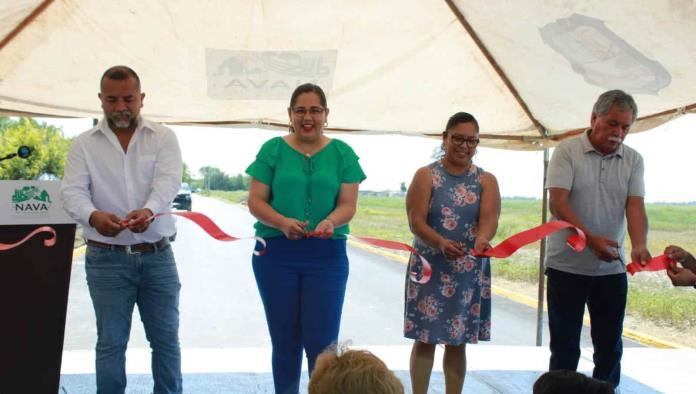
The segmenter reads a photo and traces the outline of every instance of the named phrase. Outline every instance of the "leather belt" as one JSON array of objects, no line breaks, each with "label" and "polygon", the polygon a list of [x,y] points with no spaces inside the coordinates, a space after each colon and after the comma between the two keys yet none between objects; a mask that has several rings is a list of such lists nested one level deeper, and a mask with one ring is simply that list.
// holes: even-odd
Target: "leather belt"
[{"label": "leather belt", "polygon": [[163,250],[170,245],[169,239],[165,237],[154,243],[142,243],[130,245],[121,245],[109,244],[91,240],[86,240],[86,244],[89,246],[105,249],[124,251],[128,254],[151,253]]}]

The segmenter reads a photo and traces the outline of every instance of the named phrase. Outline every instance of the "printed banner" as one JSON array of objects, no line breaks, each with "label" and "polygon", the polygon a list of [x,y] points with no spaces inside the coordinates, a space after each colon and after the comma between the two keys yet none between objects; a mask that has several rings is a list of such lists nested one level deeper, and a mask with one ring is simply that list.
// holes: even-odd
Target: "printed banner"
[{"label": "printed banner", "polygon": [[56,241],[56,231],[52,227],[48,226],[42,226],[37,228],[31,232],[19,241],[11,244],[0,243],[0,251],[4,251],[12,249],[19,246],[33,237],[38,234],[45,232],[51,234],[50,238],[44,240],[43,242],[45,247],[51,247],[55,245]]}]

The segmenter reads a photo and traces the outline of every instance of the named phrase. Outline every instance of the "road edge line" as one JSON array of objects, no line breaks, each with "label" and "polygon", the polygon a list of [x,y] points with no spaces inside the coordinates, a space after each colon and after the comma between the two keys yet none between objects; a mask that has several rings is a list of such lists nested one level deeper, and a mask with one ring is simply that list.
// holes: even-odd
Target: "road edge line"
[{"label": "road edge line", "polygon": [[[646,334],[641,333],[624,327],[622,335],[647,346],[664,349],[682,349],[687,347]],[[537,308],[537,300],[517,292],[493,285],[492,290],[493,294],[503,297],[530,307]],[[405,264],[409,261],[406,257],[374,247],[352,239],[348,239],[349,244],[370,252]],[[590,320],[586,313],[583,322],[586,325],[590,326]],[[547,307],[545,302],[543,310],[547,311]]]}]

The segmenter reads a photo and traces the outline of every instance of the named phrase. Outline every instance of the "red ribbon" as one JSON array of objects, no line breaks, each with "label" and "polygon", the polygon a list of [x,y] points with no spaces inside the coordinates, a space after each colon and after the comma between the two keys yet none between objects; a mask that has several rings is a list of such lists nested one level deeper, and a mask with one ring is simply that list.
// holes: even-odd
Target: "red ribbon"
[{"label": "red ribbon", "polygon": [[668,270],[670,267],[670,263],[673,262],[668,256],[663,254],[652,258],[645,266],[642,265],[638,262],[633,262],[629,263],[626,267],[627,271],[632,275],[638,272],[643,271],[655,271]]},{"label": "red ribbon", "polygon": [[[567,239],[568,245],[577,252],[582,251],[586,245],[586,238],[583,232],[568,222],[562,221],[552,221],[528,230],[523,231],[508,238],[496,246],[480,254],[474,254],[479,257],[488,257],[505,258],[510,256],[522,247],[563,229],[570,228],[575,230],[577,234],[571,234]],[[432,275],[432,268],[428,261],[410,245],[404,243],[370,237],[353,235],[353,237],[361,241],[374,246],[394,250],[406,251],[418,256],[422,265],[422,271],[420,280],[415,272],[410,272],[410,280],[420,284],[428,283]],[[206,215],[196,212],[169,212],[155,215],[149,218],[150,221],[160,216],[169,214],[184,217],[194,222],[213,238],[222,241],[236,241],[242,239],[226,234]],[[320,232],[313,231],[306,234],[306,237],[318,237],[324,235]],[[262,244],[265,250],[266,244],[262,238],[252,237]],[[254,252],[255,256],[263,254],[264,250]]]},{"label": "red ribbon", "polygon": [[[432,270],[431,266],[427,260],[411,246],[407,244],[399,242],[375,238],[371,237],[350,235],[355,238],[363,242],[374,246],[393,250],[406,251],[410,252],[420,258],[422,269],[421,277],[420,280],[415,272],[410,272],[409,276],[412,281],[416,283],[423,284],[427,283],[430,279],[432,275]],[[315,230],[305,234],[305,237],[321,237],[327,233]]]},{"label": "red ribbon", "polygon": [[12,249],[22,244],[39,233],[46,232],[51,234],[51,237],[43,240],[44,246],[47,247],[51,247],[55,245],[57,236],[55,231],[52,227],[48,226],[42,226],[35,229],[21,240],[15,243],[11,244],[6,244],[0,243],[0,251],[4,251]]},{"label": "red ribbon", "polygon": [[496,246],[481,253],[475,253],[475,256],[481,256],[500,258],[506,258],[513,254],[522,247],[539,240],[551,234],[566,228],[570,228],[575,230],[576,234],[569,235],[566,241],[569,247],[578,252],[582,251],[586,246],[586,237],[583,231],[566,221],[559,220],[545,223],[539,226],[518,233],[511,236],[500,243]]},{"label": "red ribbon", "polygon": [[[571,234],[567,239],[567,244],[578,253],[586,247],[586,237],[584,232],[570,223],[563,221],[552,221],[522,232],[515,234],[501,242],[496,246],[482,253],[473,255],[480,257],[485,257],[506,258],[513,254],[519,249],[524,246],[539,240],[553,233],[567,228],[571,228],[575,230],[577,234]],[[419,280],[415,272],[410,272],[410,277],[412,281],[421,284],[427,283],[430,279],[432,274],[432,267],[424,257],[408,244],[369,237],[351,235],[353,237],[371,245],[384,248],[411,252],[420,258],[422,266],[422,275]],[[317,236],[321,234],[316,232],[311,232],[306,236]]]},{"label": "red ribbon", "polygon": [[[159,213],[148,218],[148,221],[152,221],[158,217],[166,215],[173,215],[183,217],[192,221],[200,227],[209,235],[216,240],[228,242],[241,240],[242,239],[256,239],[264,248],[258,251],[254,250],[253,254],[258,256],[263,255],[265,251],[266,243],[264,239],[259,237],[252,237],[238,238],[230,235],[221,230],[217,224],[212,221],[209,217],[201,213],[191,211],[189,212],[173,212]],[[129,221],[123,221],[122,224],[127,225]]]},{"label": "red ribbon", "polygon": [[393,241],[369,237],[352,235],[352,237],[374,246],[395,250],[407,251],[419,257],[422,265],[422,274],[420,280],[415,272],[410,272],[409,275],[411,280],[416,283],[423,284],[427,283],[430,279],[432,275],[432,270],[431,266],[427,260],[411,246],[407,244]]},{"label": "red ribbon", "polygon": [[[422,266],[422,274],[420,280],[415,272],[410,272],[410,278],[414,283],[425,284],[430,280],[432,274],[432,270],[431,266],[427,260],[411,246],[407,244],[399,242],[375,238],[371,237],[351,235],[351,237],[373,246],[394,250],[405,251],[412,253],[420,258]],[[305,234],[305,237],[321,237],[327,233],[315,230]]]}]

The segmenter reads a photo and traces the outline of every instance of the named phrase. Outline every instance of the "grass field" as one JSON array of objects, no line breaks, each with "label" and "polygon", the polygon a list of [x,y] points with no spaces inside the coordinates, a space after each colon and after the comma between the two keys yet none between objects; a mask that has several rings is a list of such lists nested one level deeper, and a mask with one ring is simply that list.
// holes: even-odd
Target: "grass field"
[{"label": "grass field", "polygon": [[[642,273],[629,278],[628,312],[660,324],[678,327],[696,326],[696,291],[691,288],[673,288],[665,274],[661,273]],[[361,196],[357,213],[351,224],[351,232],[355,234],[375,236],[410,243],[412,239],[408,226],[403,198]],[[650,220],[649,249],[654,256],[660,254],[668,244],[677,244],[691,251],[696,251],[696,206],[688,205],[676,205],[648,204],[646,208]],[[541,200],[510,199],[503,199],[498,232],[492,244],[496,244],[513,234],[541,223]],[[537,283],[539,260],[539,242],[523,248],[510,258],[503,260],[496,260],[493,266],[493,274],[507,279],[533,283]],[[627,251],[631,250],[628,238],[625,243]]]},{"label": "grass field", "polygon": [[200,194],[221,199],[235,203],[244,203],[245,205],[249,193],[245,190],[231,191],[223,191],[213,190],[211,191],[201,191]]},{"label": "grass field", "polygon": [[[628,312],[659,324],[675,327],[696,327],[696,291],[692,288],[673,288],[663,271],[659,273],[641,273],[629,278]],[[360,196],[357,213],[351,224],[351,233],[411,243],[412,235],[409,230],[403,198]],[[653,255],[660,255],[668,244],[676,244],[696,253],[696,205],[677,205],[647,204],[647,210],[650,222],[649,249]],[[493,244],[497,243],[513,234],[541,223],[541,201],[520,199],[503,199],[499,229]],[[539,242],[523,248],[510,258],[503,260],[496,260],[493,265],[493,275],[512,280],[536,283],[538,276],[539,254]],[[246,191],[224,192],[213,191],[212,196],[238,203],[246,199]],[[627,252],[631,249],[628,238],[625,243]]]}]

